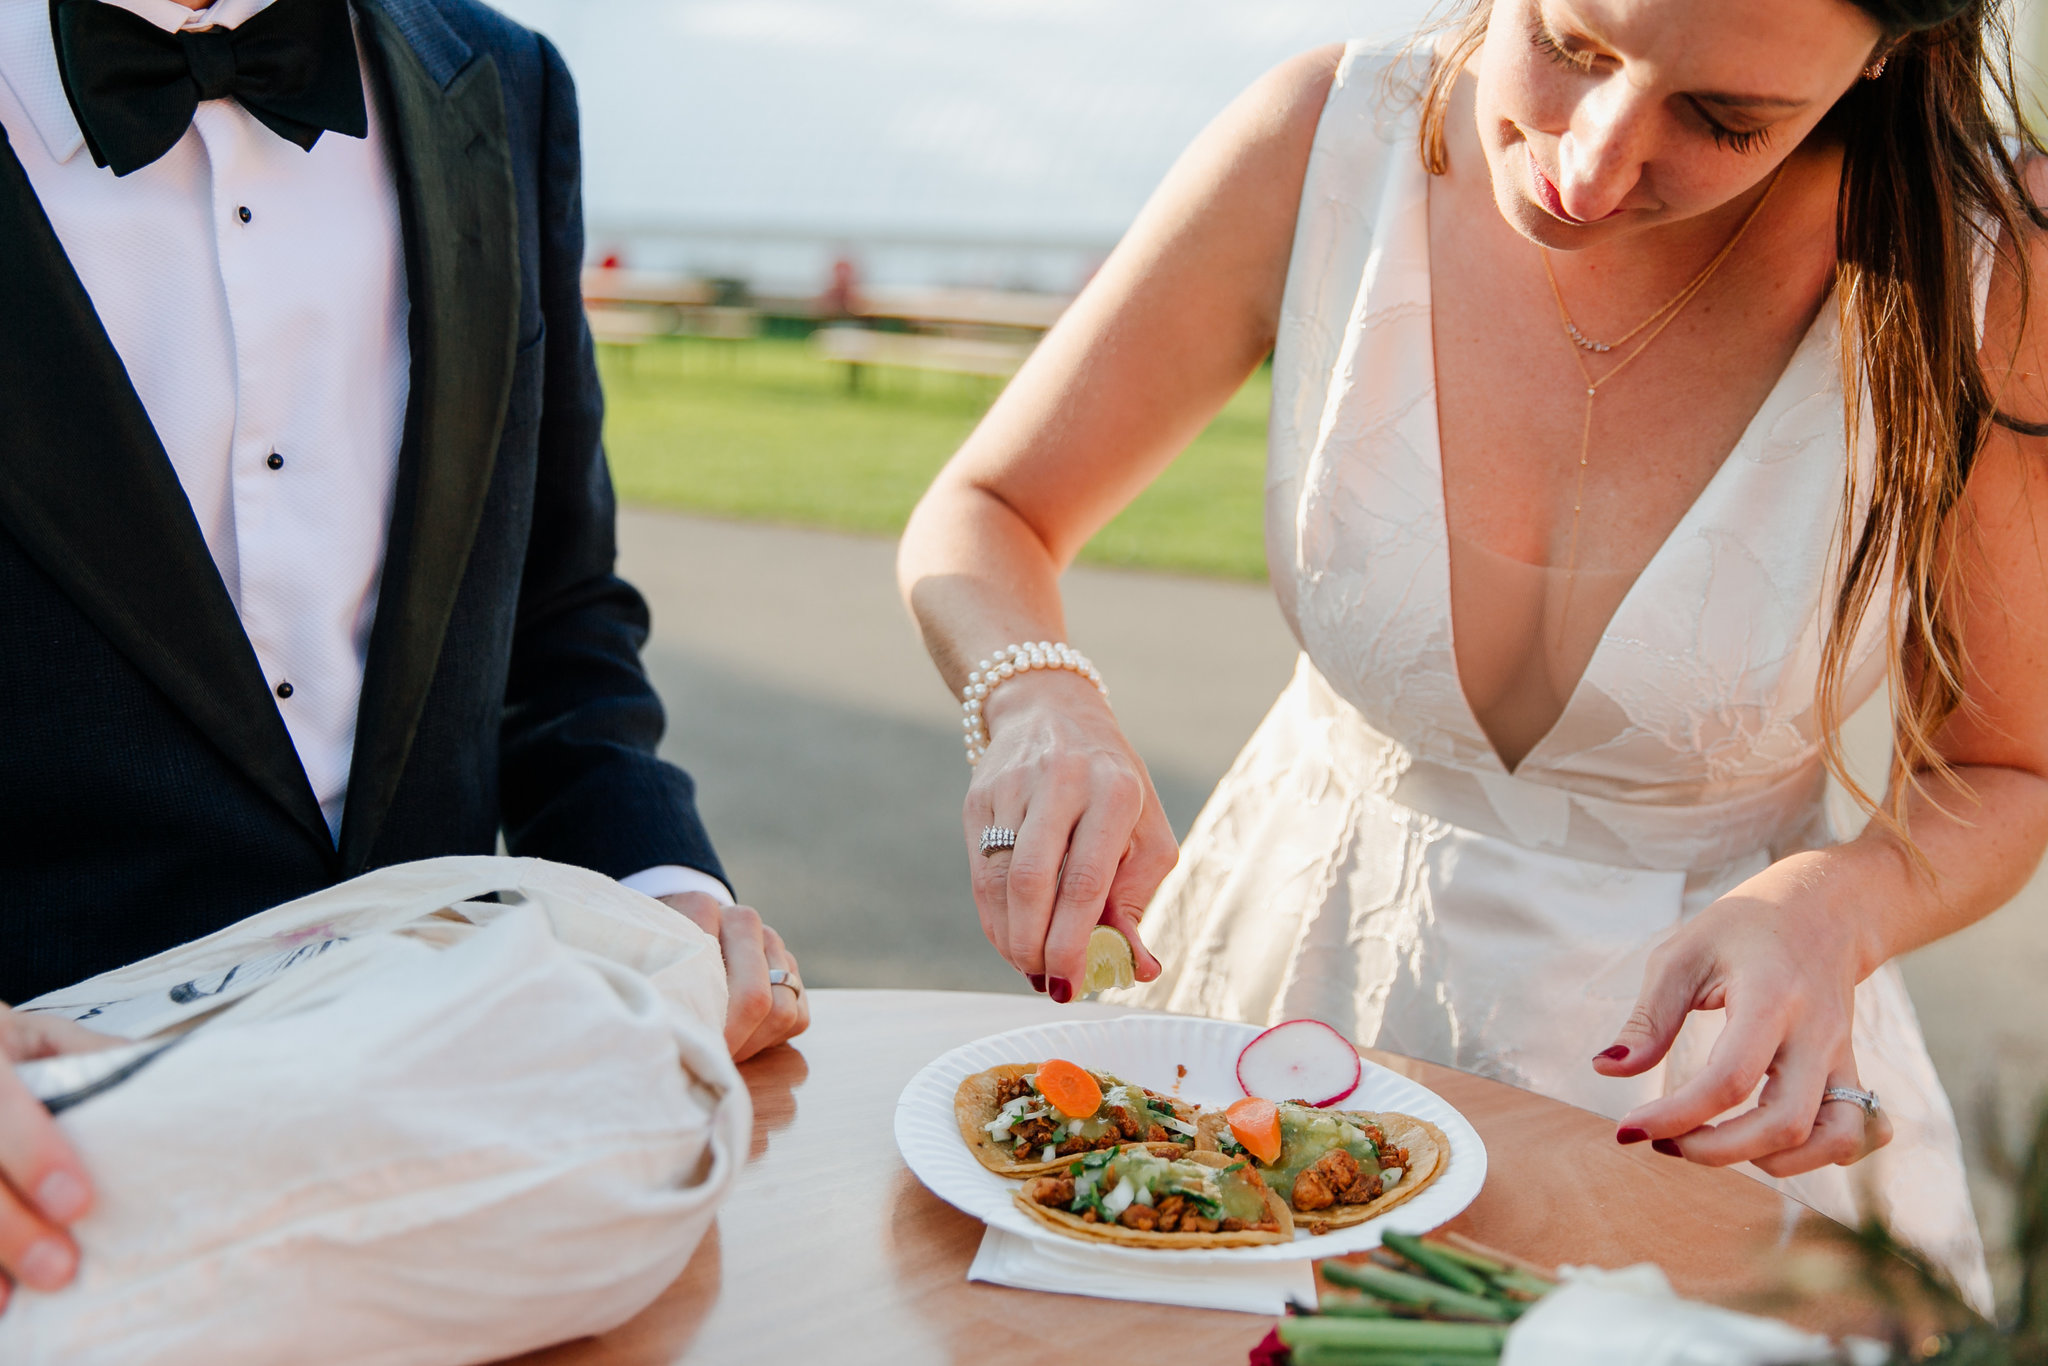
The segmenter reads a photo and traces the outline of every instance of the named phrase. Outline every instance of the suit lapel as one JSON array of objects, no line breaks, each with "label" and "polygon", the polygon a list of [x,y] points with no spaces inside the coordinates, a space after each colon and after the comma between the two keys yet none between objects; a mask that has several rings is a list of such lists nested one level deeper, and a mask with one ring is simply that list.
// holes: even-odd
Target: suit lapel
[{"label": "suit lapel", "polygon": [[92,305],[4,134],[0,133],[0,325],[0,378],[7,392],[0,429],[0,523],[112,643],[222,752],[327,849],[334,847],[314,794],[172,465]]},{"label": "suit lapel", "polygon": [[510,391],[519,316],[518,211],[501,86],[494,61],[476,59],[430,7],[414,0],[361,0],[368,45],[396,164],[405,229],[410,302],[411,390],[392,524],[363,690],[341,847],[345,873],[366,867],[418,729],[490,485]]}]

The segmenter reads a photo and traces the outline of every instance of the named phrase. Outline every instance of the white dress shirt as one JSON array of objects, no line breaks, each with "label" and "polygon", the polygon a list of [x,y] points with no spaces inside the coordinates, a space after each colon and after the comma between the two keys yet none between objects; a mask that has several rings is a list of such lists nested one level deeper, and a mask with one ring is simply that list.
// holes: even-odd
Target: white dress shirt
[{"label": "white dress shirt", "polygon": [[[187,134],[160,160],[123,178],[95,165],[64,93],[51,35],[49,0],[0,0],[0,120],[176,471],[331,830],[337,837],[345,806],[361,689],[385,552],[409,389],[408,298],[397,187],[374,99],[366,140],[325,132],[309,153],[271,132],[230,99],[200,103]],[[222,0],[198,12],[170,0],[108,0],[166,30],[238,26],[272,0]],[[660,867],[626,880],[651,896],[702,889],[728,901],[723,884],[698,870]]]}]

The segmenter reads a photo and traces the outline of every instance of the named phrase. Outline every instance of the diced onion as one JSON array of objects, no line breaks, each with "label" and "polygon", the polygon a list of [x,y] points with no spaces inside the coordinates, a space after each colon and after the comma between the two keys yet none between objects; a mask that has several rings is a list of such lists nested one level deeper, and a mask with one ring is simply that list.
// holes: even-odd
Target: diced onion
[{"label": "diced onion", "polygon": [[1134,1203],[1149,1207],[1154,1205],[1155,1198],[1149,1188],[1139,1188],[1134,1198]]},{"label": "diced onion", "polygon": [[1102,1201],[1103,1211],[1112,1218],[1119,1216],[1136,1199],[1137,1189],[1127,1175],[1119,1183]]},{"label": "diced onion", "polygon": [[1404,1169],[1397,1167],[1383,1169],[1380,1174],[1383,1192],[1398,1184],[1405,1175]]},{"label": "diced onion", "polygon": [[1160,1117],[1160,1123],[1165,1127],[1191,1137],[1196,1136],[1197,1130],[1195,1126],[1175,1116],[1167,1115]]},{"label": "diced onion", "polygon": [[1044,1147],[1040,1161],[1052,1162],[1057,1157],[1056,1148],[1054,1145],[1049,1144]]},{"label": "diced onion", "polygon": [[983,1127],[994,1137],[1000,1138],[1019,1121],[1026,1117],[1023,1112],[1030,1102],[1027,1097],[1018,1097],[1007,1103],[999,1112],[997,1117]]}]

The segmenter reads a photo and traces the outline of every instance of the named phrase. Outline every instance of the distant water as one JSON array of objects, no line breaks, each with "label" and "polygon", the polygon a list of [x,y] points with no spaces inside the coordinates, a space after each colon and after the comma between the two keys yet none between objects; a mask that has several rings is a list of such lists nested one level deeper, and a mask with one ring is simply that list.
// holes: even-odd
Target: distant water
[{"label": "distant water", "polygon": [[815,288],[836,251],[849,250],[869,279],[1072,288],[1114,242],[1187,141],[1261,72],[1300,50],[1354,37],[1399,39],[1421,20],[1427,0],[686,0],[496,0],[507,13],[549,35],[563,51],[580,86],[593,252],[622,251],[631,263],[745,276],[766,287]]}]

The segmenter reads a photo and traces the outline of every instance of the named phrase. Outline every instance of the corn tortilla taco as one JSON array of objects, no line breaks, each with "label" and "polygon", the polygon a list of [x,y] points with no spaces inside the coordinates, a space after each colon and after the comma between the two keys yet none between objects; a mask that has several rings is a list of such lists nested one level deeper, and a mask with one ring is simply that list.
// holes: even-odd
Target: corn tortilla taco
[{"label": "corn tortilla taco", "polygon": [[1249,1158],[1296,1218],[1316,1232],[1364,1223],[1414,1198],[1436,1180],[1449,1164],[1449,1143],[1444,1131],[1425,1121],[1398,1113],[1324,1110],[1298,1101],[1278,1104],[1281,1143],[1278,1157],[1269,1163],[1246,1151],[1221,1112],[1205,1111],[1198,1119],[1197,1150]]},{"label": "corn tortilla taco", "polygon": [[1069,1237],[1127,1247],[1183,1250],[1245,1246],[1292,1241],[1294,1223],[1284,1201],[1267,1185],[1249,1161],[1194,1150],[1176,1159],[1150,1151],[1147,1145],[1134,1144],[1112,1151],[1095,1151],[1069,1163],[1064,1171],[1034,1177],[1014,1193],[1014,1201],[1029,1217]]},{"label": "corn tortilla taco", "polygon": [[[1196,1109],[1101,1072],[1090,1072],[1057,1059],[1038,1064],[1003,1064],[966,1078],[956,1092],[955,1111],[963,1139],[981,1165],[1003,1176],[1020,1177],[1061,1170],[1084,1152],[1112,1149],[1134,1141],[1166,1156],[1179,1156],[1194,1147]],[[1065,1110],[1038,1089],[1038,1074],[1048,1067],[1068,1085],[1056,1088]]]}]

